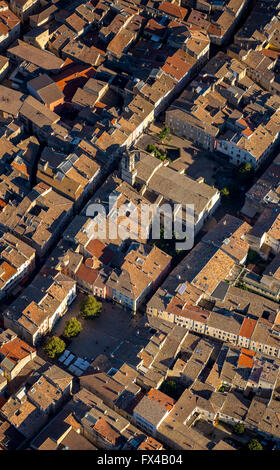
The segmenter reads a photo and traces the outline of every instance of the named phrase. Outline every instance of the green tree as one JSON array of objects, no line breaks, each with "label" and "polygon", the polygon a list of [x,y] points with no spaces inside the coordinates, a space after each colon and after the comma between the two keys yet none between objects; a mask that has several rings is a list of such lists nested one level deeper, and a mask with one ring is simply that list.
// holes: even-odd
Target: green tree
[{"label": "green tree", "polygon": [[173,380],[169,380],[165,382],[164,381],[162,388],[163,393],[164,393],[174,398],[176,394],[177,389],[177,385],[175,381]]},{"label": "green tree", "polygon": [[222,189],[221,192],[222,197],[227,198],[230,196],[230,192],[228,188],[226,188],[226,187]]},{"label": "green tree", "polygon": [[152,144],[148,144],[146,148],[146,151],[150,153],[155,152],[156,150],[156,149],[155,145]]},{"label": "green tree", "polygon": [[87,298],[82,301],[80,308],[80,313],[83,318],[85,318],[98,317],[100,314],[102,310],[102,303],[97,301],[95,297],[91,296],[88,296]]},{"label": "green tree", "polygon": [[247,257],[247,263],[250,264],[255,264],[259,262],[260,260],[260,255],[255,251],[251,249],[249,249]]},{"label": "green tree", "polygon": [[161,151],[158,150],[155,145],[151,144],[148,144],[146,148],[146,151],[150,153],[153,153],[154,156],[159,159],[163,161],[165,160],[167,154],[166,152],[162,154]]},{"label": "green tree", "polygon": [[158,137],[159,137],[161,141],[165,139],[165,138],[170,136],[170,129],[167,125],[159,132]]},{"label": "green tree", "polygon": [[248,444],[248,449],[251,450],[263,450],[263,448],[259,441],[256,439],[252,439]]},{"label": "green tree", "polygon": [[249,163],[243,163],[245,164],[241,164],[239,168],[239,173],[242,174],[247,174],[252,172],[253,170],[252,165]]},{"label": "green tree", "polygon": [[242,423],[237,423],[234,428],[234,433],[240,435],[242,435],[244,433],[245,429],[244,424]]},{"label": "green tree", "polygon": [[173,380],[168,380],[166,384],[167,388],[168,388],[174,391],[174,389],[175,391],[177,386],[175,381]]},{"label": "green tree", "polygon": [[79,321],[74,317],[73,317],[65,323],[64,331],[63,333],[65,337],[70,338],[77,336],[81,331],[82,330],[82,326],[80,321]]},{"label": "green tree", "polygon": [[236,284],[236,288],[237,287],[245,291],[248,291],[248,288],[245,283],[241,280]]},{"label": "green tree", "polygon": [[166,154],[167,153],[163,153],[163,154],[157,149],[155,149],[154,154],[155,157],[163,161],[165,160]]},{"label": "green tree", "polygon": [[54,357],[60,354],[65,350],[66,346],[65,342],[60,338],[56,336],[53,336],[53,337],[49,339],[44,347],[44,350],[46,354],[47,354],[49,358],[56,358]]},{"label": "green tree", "polygon": [[251,164],[249,163],[242,163],[238,168],[236,173],[237,177],[237,178],[242,185],[242,183],[246,184],[250,182],[251,182],[252,179],[254,174],[254,170]]}]

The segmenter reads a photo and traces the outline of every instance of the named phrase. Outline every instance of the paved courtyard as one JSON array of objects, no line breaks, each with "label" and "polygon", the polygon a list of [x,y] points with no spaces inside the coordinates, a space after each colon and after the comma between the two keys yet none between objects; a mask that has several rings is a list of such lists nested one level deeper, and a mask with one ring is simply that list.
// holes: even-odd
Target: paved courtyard
[{"label": "paved courtyard", "polygon": [[158,133],[163,128],[162,124],[156,123],[158,124],[152,124],[139,139],[137,143],[138,147],[146,150],[148,144],[153,144],[160,150],[165,151],[168,146],[174,147],[181,150],[181,158],[169,165],[179,171],[184,169],[186,175],[194,179],[201,177],[205,178],[205,182],[210,185],[214,184],[214,177],[218,164],[218,163],[211,159],[209,154],[198,147],[194,143],[189,140],[180,138],[171,133],[171,139],[169,142],[166,138],[162,143],[158,137]]},{"label": "paved courtyard", "polygon": [[130,313],[119,307],[108,302],[103,301],[103,309],[99,318],[89,320],[85,320],[78,316],[81,302],[85,295],[80,293],[71,305],[67,313],[58,323],[53,330],[53,334],[58,336],[63,333],[65,322],[71,318],[76,317],[81,321],[83,329],[77,338],[73,339],[67,348],[78,356],[87,358],[93,360],[100,354],[105,352],[109,354],[125,339],[129,336],[134,329],[138,320],[137,316],[133,317]]},{"label": "paved courtyard", "polygon": [[202,434],[206,437],[216,442],[218,442],[226,437],[230,437],[231,433],[227,430],[217,428],[219,427],[214,427],[213,425],[202,419],[199,419],[194,423],[193,427],[194,429]]}]

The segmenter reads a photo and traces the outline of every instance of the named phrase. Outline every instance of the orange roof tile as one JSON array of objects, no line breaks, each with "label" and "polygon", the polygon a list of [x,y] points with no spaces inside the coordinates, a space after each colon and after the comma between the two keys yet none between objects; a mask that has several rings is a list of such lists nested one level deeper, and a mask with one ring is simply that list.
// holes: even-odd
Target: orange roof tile
[{"label": "orange roof tile", "polygon": [[106,418],[102,418],[98,420],[93,429],[106,441],[114,445],[115,445],[117,440],[120,436],[120,434],[116,431],[113,428],[105,419]]},{"label": "orange roof tile", "polygon": [[237,123],[245,127],[246,129],[248,126],[248,125],[244,118],[241,118],[237,120]]},{"label": "orange roof tile", "polygon": [[93,239],[86,245],[86,250],[102,262],[102,263],[107,264],[111,261],[114,256],[114,254],[101,240],[97,239]]},{"label": "orange roof tile", "polygon": [[270,58],[275,59],[279,59],[280,53],[280,51],[276,51],[268,49],[262,49],[260,52],[264,55]]},{"label": "orange roof tile", "polygon": [[176,17],[182,19],[184,19],[186,15],[188,12],[188,10],[177,5],[173,4],[172,4],[169,2],[162,2],[159,6],[158,8],[159,10]]},{"label": "orange roof tile", "polygon": [[56,83],[56,84],[64,94],[66,96],[73,96],[78,88],[84,85],[88,79],[94,76],[96,70],[92,66],[88,66],[79,64],[75,64],[72,66],[64,68],[58,75],[51,76],[52,78]]},{"label": "orange roof tile", "polygon": [[17,270],[8,263],[5,260],[0,266],[0,279],[5,282],[9,280],[17,271]]},{"label": "orange roof tile", "polygon": [[244,135],[248,137],[252,135],[253,133],[254,132],[250,130],[252,129],[247,128],[243,130],[242,133]]},{"label": "orange roof tile", "polygon": [[24,162],[20,163],[19,163],[14,160],[11,164],[11,166],[22,173],[26,176],[28,177],[29,176],[27,166]]},{"label": "orange roof tile", "polygon": [[239,336],[245,337],[249,339],[250,339],[252,335],[255,328],[257,322],[255,320],[248,318],[244,318],[239,334]]},{"label": "orange roof tile", "polygon": [[36,350],[20,339],[19,338],[15,338],[15,339],[7,343],[2,344],[0,348],[0,354],[6,357],[13,362],[16,363],[23,359],[32,353],[34,353]]},{"label": "orange roof tile", "polygon": [[96,102],[95,105],[96,108],[102,108],[103,109],[107,107],[108,106],[104,103],[100,102]]},{"label": "orange roof tile", "polygon": [[167,409],[169,411],[172,409],[175,403],[175,400],[171,398],[167,395],[163,393],[156,389],[152,388],[152,390],[151,388],[147,394],[147,397],[151,400],[159,404],[163,407]]},{"label": "orange roof tile", "polygon": [[[253,358],[250,354],[244,353],[241,352],[241,353],[238,360],[238,365],[239,367],[243,367],[252,369],[254,363],[254,359]],[[242,351],[247,351],[249,350],[242,349]]]},{"label": "orange roof tile", "polygon": [[241,351],[242,354],[246,354],[248,356],[254,357],[256,354],[257,353],[253,351],[245,348],[242,348]]},{"label": "orange roof tile", "polygon": [[155,440],[154,438],[149,437],[143,442],[142,442],[138,448],[138,450],[158,450],[162,449],[162,444]]},{"label": "orange roof tile", "polygon": [[79,279],[91,285],[93,284],[98,276],[98,271],[87,266],[86,266],[83,262],[76,273],[76,276],[77,280]]},{"label": "orange roof tile", "polygon": [[181,80],[189,71],[194,64],[195,59],[187,53],[180,49],[179,49],[172,55],[167,58],[165,63],[162,68],[163,71],[178,80]]}]

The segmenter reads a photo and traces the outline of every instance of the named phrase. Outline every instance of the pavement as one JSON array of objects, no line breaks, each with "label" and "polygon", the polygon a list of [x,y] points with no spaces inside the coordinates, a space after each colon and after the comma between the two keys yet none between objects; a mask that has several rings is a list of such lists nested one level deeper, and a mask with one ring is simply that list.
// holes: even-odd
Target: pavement
[{"label": "pavement", "polygon": [[220,429],[208,422],[202,419],[197,419],[193,425],[193,428],[197,431],[204,435],[205,437],[209,438],[215,442],[218,442],[226,437],[228,437],[232,434],[226,430]]},{"label": "pavement", "polygon": [[77,317],[82,324],[83,329],[79,335],[73,339],[67,349],[81,357],[86,357],[93,360],[100,354],[105,352],[109,354],[125,339],[131,334],[138,320],[137,317],[133,317],[130,313],[124,310],[120,307],[111,303],[104,301],[102,302],[103,306],[102,312],[99,318],[84,320],[79,315],[79,311],[81,302],[86,295],[79,293],[66,314],[55,326],[52,334],[58,336],[63,333],[65,322],[73,317]]},{"label": "pavement", "polygon": [[212,159],[210,154],[198,147],[192,142],[189,140],[181,138],[171,133],[171,140],[165,139],[161,142],[158,136],[158,132],[164,127],[162,123],[157,123],[150,126],[141,137],[137,140],[137,147],[146,150],[148,144],[153,144],[160,150],[165,151],[168,147],[180,149],[181,153],[181,158],[170,163],[170,167],[171,167],[179,171],[183,169],[186,175],[194,179],[201,177],[204,177],[206,183],[211,185],[214,184],[214,175],[219,164]]}]

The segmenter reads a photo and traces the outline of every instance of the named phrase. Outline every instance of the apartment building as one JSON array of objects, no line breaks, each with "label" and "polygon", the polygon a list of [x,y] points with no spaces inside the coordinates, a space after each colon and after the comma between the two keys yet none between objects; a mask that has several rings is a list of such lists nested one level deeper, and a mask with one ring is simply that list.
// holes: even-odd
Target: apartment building
[{"label": "apartment building", "polygon": [[74,414],[75,405],[72,400],[53,418],[44,429],[35,436],[31,443],[31,448],[35,450],[97,450],[96,446],[90,443],[82,434],[82,426]]},{"label": "apartment building", "polygon": [[33,189],[20,203],[16,208],[10,203],[6,205],[0,215],[0,224],[3,229],[10,232],[35,249],[38,256],[43,256],[52,245],[58,238],[61,231],[72,214],[73,203],[54,192],[51,188],[40,181]]},{"label": "apartment building", "polygon": [[3,331],[0,335],[0,368],[9,382],[15,378],[25,365],[35,358],[37,353],[35,348],[32,347],[17,337],[16,333],[9,329]]},{"label": "apartment building", "polygon": [[0,50],[5,50],[9,44],[19,38],[20,32],[20,21],[18,17],[10,10],[7,3],[1,0],[0,9]]},{"label": "apartment building", "polygon": [[255,319],[249,318],[244,318],[238,337],[238,345],[242,347],[243,348],[250,349],[252,335],[256,326],[257,323]]},{"label": "apartment building", "polygon": [[7,51],[7,55],[17,63],[19,64],[23,61],[27,61],[30,65],[31,64],[39,69],[37,70],[47,73],[58,73],[64,64],[64,60],[55,56],[55,55],[48,51],[42,50],[38,48],[24,42],[18,39],[16,43],[11,47]]},{"label": "apartment building", "polygon": [[214,337],[233,344],[237,344],[240,328],[242,324],[243,320],[243,316],[237,314],[233,314],[229,316],[223,315],[212,311],[209,316],[207,320],[207,325],[205,328],[205,334]]},{"label": "apartment building", "polygon": [[114,269],[110,275],[106,283],[107,293],[107,297],[129,309],[135,312],[150,292],[151,292],[157,287],[161,280],[168,272],[170,268],[171,257],[156,247],[152,247],[149,245],[144,245],[137,242],[132,242],[122,264],[120,266],[119,270]]},{"label": "apartment building", "polygon": [[4,325],[8,328],[12,328],[16,333],[30,344],[34,345],[53,328],[58,319],[66,313],[69,306],[76,297],[76,282],[61,273],[57,273],[53,278],[50,276],[46,277],[39,274],[32,282],[4,313]]},{"label": "apartment building", "polygon": [[185,138],[190,138],[196,143],[200,145],[207,150],[213,151],[215,146],[215,140],[219,133],[219,129],[215,127],[210,123],[205,125],[197,118],[179,109],[171,109],[166,111],[166,123],[174,133],[180,137]]},{"label": "apartment building", "polygon": [[58,107],[64,102],[64,96],[60,89],[52,79],[48,75],[43,74],[33,79],[27,83],[27,88],[31,95],[43,103],[50,111],[54,111]]},{"label": "apartment building", "polygon": [[39,367],[38,371],[29,372],[22,387],[16,390],[1,409],[0,413],[1,417],[5,419],[19,431],[25,438],[29,439],[39,432],[52,416],[61,408],[65,401],[69,396],[71,389],[73,377],[69,374],[56,366],[45,363],[43,367],[43,372]]},{"label": "apartment building", "polygon": [[49,7],[45,8],[41,11],[32,15],[29,16],[29,23],[32,28],[37,28],[42,26],[53,19],[58,9],[55,5],[50,5]]},{"label": "apartment building", "polygon": [[253,218],[257,213],[261,213],[265,208],[271,205],[278,206],[280,201],[278,194],[280,171],[280,158],[278,155],[261,176],[246,193],[245,203],[241,211],[245,216],[249,218]]},{"label": "apartment building", "polygon": [[50,147],[45,147],[39,159],[36,180],[52,187],[55,192],[65,198],[69,199],[74,205],[75,209],[79,208],[85,199],[92,194],[99,181],[102,171],[101,166],[95,159],[91,158],[79,149],[72,153],[67,154]]},{"label": "apartment building", "polygon": [[40,0],[11,0],[10,3],[10,7],[13,12],[23,21],[26,21],[29,17],[31,15],[35,12],[40,8],[41,4]]},{"label": "apartment building", "polygon": [[0,297],[3,297],[18,285],[21,280],[25,278],[28,274],[32,272],[35,267],[35,249],[31,247],[9,232],[6,232],[0,239],[0,268],[1,272],[0,279]]},{"label": "apartment building", "polygon": [[270,252],[275,255],[280,253],[280,217],[279,208],[273,207],[264,209],[264,210],[259,217],[253,227],[247,235],[246,239],[250,244],[252,248],[259,252],[265,259]]},{"label": "apartment building", "polygon": [[[72,400],[64,409],[60,415],[60,423],[63,418],[67,423],[72,424],[73,429],[89,444],[95,449],[108,450],[150,450],[154,449],[158,450],[163,449],[162,444],[141,431],[129,422],[130,420],[122,416],[118,411],[113,410],[107,406],[103,399],[82,387],[79,392],[74,395]],[[57,433],[54,433],[54,427],[49,425],[49,431],[40,435],[33,441],[32,446],[36,448],[49,434],[53,440]],[[71,432],[68,426],[69,435]],[[72,417],[71,421],[68,416]]]},{"label": "apartment building", "polygon": [[169,397],[158,390],[152,388],[142,399],[136,406],[133,411],[133,419],[136,425],[145,431],[153,436],[157,436],[157,431],[161,423],[164,421],[171,411],[175,404],[175,400]]}]

